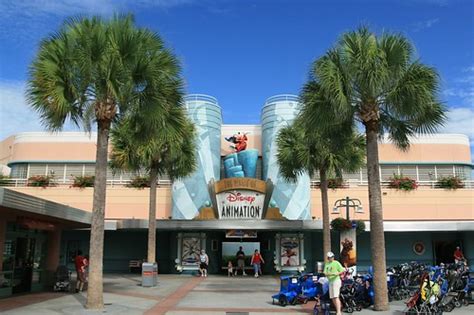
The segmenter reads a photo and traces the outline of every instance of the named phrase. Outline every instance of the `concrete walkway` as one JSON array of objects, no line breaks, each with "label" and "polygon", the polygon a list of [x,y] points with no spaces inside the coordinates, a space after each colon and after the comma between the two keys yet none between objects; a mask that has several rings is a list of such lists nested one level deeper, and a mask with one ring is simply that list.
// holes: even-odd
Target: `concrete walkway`
[{"label": "concrete walkway", "polygon": [[[53,293],[49,292],[24,295],[0,300],[0,314],[20,315],[104,314],[133,314],[201,315],[208,314],[212,315],[277,314],[312,314],[314,302],[303,305],[282,307],[272,304],[271,295],[276,294],[280,286],[278,277],[266,276],[256,279],[252,277],[243,277],[229,278],[221,276],[212,276],[204,278],[181,275],[159,275],[159,286],[152,288],[143,288],[140,284],[140,275],[106,275],[104,281],[104,296],[105,308],[101,311],[91,311],[84,308],[86,297],[86,293],[76,294]],[[391,311],[376,313],[371,310],[364,310],[355,314],[401,314],[405,306],[402,302],[391,303]],[[474,305],[453,310],[452,315],[461,315],[474,314]]]}]

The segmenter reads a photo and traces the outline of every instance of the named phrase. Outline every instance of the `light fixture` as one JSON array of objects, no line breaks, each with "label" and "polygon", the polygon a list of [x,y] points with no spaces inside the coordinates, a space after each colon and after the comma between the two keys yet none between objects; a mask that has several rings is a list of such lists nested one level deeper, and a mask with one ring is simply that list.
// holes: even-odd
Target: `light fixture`
[{"label": "light fixture", "polygon": [[333,213],[335,214],[339,214],[339,209],[336,205],[333,209]]},{"label": "light fixture", "polygon": [[363,212],[363,207],[360,205],[356,207],[356,213],[363,213],[364,211]]}]

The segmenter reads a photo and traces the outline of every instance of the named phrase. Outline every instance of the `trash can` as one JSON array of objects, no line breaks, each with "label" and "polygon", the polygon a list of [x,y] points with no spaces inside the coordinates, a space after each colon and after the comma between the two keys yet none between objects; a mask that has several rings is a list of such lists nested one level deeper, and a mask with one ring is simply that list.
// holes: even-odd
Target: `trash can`
[{"label": "trash can", "polygon": [[319,261],[319,262],[316,263],[316,272],[319,273],[323,273],[324,271],[324,262]]},{"label": "trash can", "polygon": [[157,263],[148,263],[144,262],[142,265],[142,286],[145,287],[153,287],[157,285],[157,278],[158,268]]}]

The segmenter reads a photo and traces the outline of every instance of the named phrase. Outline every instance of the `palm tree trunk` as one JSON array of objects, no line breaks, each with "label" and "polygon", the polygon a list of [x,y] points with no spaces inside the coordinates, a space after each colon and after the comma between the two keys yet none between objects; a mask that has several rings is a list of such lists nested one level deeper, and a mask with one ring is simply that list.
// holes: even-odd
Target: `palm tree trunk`
[{"label": "palm tree trunk", "polygon": [[374,272],[374,280],[373,278],[375,298],[374,305],[374,310],[379,311],[383,311],[388,310],[388,297],[386,275],[386,259],[384,233],[383,220],[383,213],[381,195],[381,187],[379,170],[378,141],[378,126],[370,126],[366,126],[367,156],[367,170],[369,186],[369,200],[370,222],[371,250],[371,255]]},{"label": "palm tree trunk", "polygon": [[154,263],[156,260],[156,213],[157,185],[158,173],[155,168],[151,168],[150,173],[150,190],[149,207],[148,242],[148,250],[147,261],[150,263]]},{"label": "palm tree trunk", "polygon": [[326,256],[327,252],[331,251],[331,241],[330,218],[329,212],[328,191],[328,183],[326,171],[325,169],[319,169],[320,177],[320,181],[321,199],[322,203],[323,225],[323,251],[324,261],[328,260]]},{"label": "palm tree trunk", "polygon": [[98,120],[97,144],[94,189],[92,218],[91,227],[89,259],[89,283],[87,293],[87,308],[92,309],[103,309],[103,252],[104,230],[104,224],[106,197],[106,183],[108,148],[109,134],[111,122],[104,120]]}]

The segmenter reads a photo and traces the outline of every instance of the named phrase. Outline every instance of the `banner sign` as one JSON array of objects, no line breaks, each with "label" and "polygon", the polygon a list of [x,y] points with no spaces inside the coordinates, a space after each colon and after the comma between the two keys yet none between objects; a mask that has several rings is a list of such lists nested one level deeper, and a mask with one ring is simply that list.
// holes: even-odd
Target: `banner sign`
[{"label": "banner sign", "polygon": [[215,193],[218,194],[223,191],[236,190],[240,190],[240,189],[256,191],[265,194],[266,190],[266,182],[264,181],[252,178],[228,178],[219,181],[215,183]]},{"label": "banner sign", "polygon": [[256,191],[246,190],[234,190],[230,191],[224,191],[216,195],[219,218],[221,219],[262,219],[263,210],[265,198],[265,194]]},{"label": "banner sign", "polygon": [[253,230],[228,230],[226,233],[226,238],[257,238],[257,231]]}]

